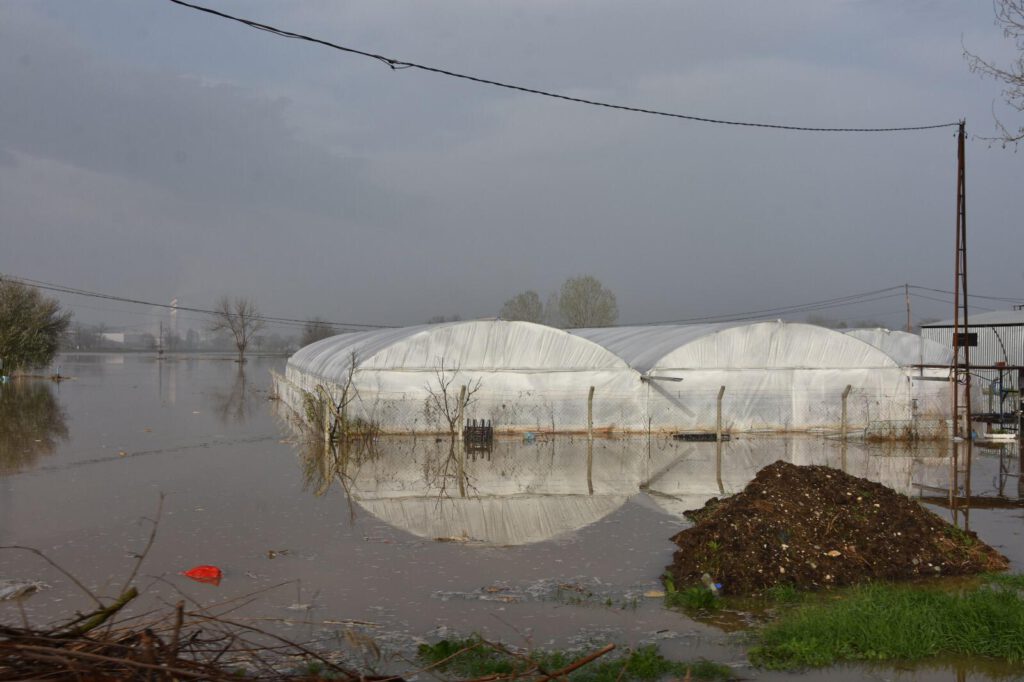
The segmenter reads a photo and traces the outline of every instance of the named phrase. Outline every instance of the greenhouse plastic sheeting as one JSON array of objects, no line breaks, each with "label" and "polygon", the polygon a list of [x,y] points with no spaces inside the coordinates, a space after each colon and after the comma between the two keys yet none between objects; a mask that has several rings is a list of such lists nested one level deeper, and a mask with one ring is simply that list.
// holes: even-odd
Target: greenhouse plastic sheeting
[{"label": "greenhouse plastic sheeting", "polygon": [[712,432],[717,427],[717,393],[723,385],[722,426],[729,431],[838,430],[842,424],[842,395],[847,386],[847,428],[892,432],[913,427],[926,415],[940,428],[946,406],[942,382],[919,382],[921,372],[901,363],[916,340],[876,333],[878,344],[889,343],[889,351],[852,335],[809,324],[772,322],[582,329],[569,332],[531,323],[488,320],[342,334],[304,347],[289,360],[285,380],[279,383],[278,392],[291,407],[301,411],[302,395],[322,385],[336,397],[347,391],[351,401],[347,414],[372,420],[386,432],[445,432],[462,385],[471,394],[466,419],[491,419],[496,431],[586,431],[588,389],[594,386],[593,419],[594,429],[627,432],[699,430]]},{"label": "greenhouse plastic sheeting", "polygon": [[524,322],[498,321],[470,321],[339,335],[315,343],[295,353],[288,363],[282,396],[292,407],[302,404],[293,389],[309,392],[321,384],[336,397],[346,390],[352,367],[350,416],[366,417],[390,432],[432,432],[448,430],[447,418],[453,413],[462,385],[470,395],[465,419],[490,419],[497,430],[584,431],[587,427],[587,399],[590,386],[601,399],[594,399],[594,428],[630,431],[642,430],[642,386],[638,374],[621,359],[595,343],[551,327]]},{"label": "greenhouse plastic sheeting", "polygon": [[906,332],[881,328],[857,329],[846,331],[847,335],[863,341],[883,351],[902,366],[923,365],[951,365],[953,360],[952,348],[947,348],[940,343]]},{"label": "greenhouse plastic sheeting", "polygon": [[[875,328],[851,330],[846,333],[884,351],[906,370],[911,379],[912,407],[915,413],[915,419],[942,418],[951,414],[951,389],[949,384],[942,381],[951,377],[950,367],[953,361],[953,350],[934,341],[903,331]],[[914,365],[943,365],[944,367],[915,368]]]},{"label": "greenhouse plastic sheeting", "polygon": [[648,414],[653,429],[686,429],[709,431],[717,428],[717,395],[723,385],[722,426],[727,431],[779,431],[841,428],[842,421],[842,394],[848,384],[853,389],[847,399],[847,427],[866,428],[873,422],[909,424],[914,416],[910,376],[891,356],[874,346],[837,331],[813,325],[778,321],[770,322],[574,330],[574,333],[611,349],[648,376]]}]

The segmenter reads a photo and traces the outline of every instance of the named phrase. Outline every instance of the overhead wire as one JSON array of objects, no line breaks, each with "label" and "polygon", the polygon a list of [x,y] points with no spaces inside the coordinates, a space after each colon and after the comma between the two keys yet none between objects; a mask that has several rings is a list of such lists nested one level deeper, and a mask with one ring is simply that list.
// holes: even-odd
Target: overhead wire
[{"label": "overhead wire", "polygon": [[[976,299],[974,298],[1013,303],[1024,303],[1024,297],[1003,297],[982,295],[971,293],[968,299]],[[908,285],[910,289],[913,289],[945,294],[952,296],[957,295],[952,291],[915,285]]]},{"label": "overhead wire", "polygon": [[[913,298],[951,304],[951,301],[920,293],[926,291],[951,295],[948,291],[915,285],[895,285],[888,287],[842,296],[795,304],[726,314],[702,316],[636,323],[640,326],[729,322],[762,319],[825,310],[859,304],[868,303],[900,297],[905,286],[911,289]],[[206,316],[223,314],[216,310],[191,306],[178,306],[103,293],[22,277],[0,274],[0,278],[15,281],[49,291],[136,305],[154,307],[169,311],[198,313]],[[346,331],[395,328],[395,325],[376,325],[322,320],[321,323]],[[260,316],[268,325],[283,327],[302,327],[312,320],[271,316]],[[159,318],[165,314],[147,311],[119,311],[82,305],[72,307],[78,307],[137,315],[149,315]],[[971,298],[1015,302],[1022,299],[971,294]],[[180,315],[178,319],[202,321],[207,318]],[[977,304],[972,304],[976,309],[989,310],[993,309]]]},{"label": "overhead wire", "polygon": [[[923,299],[943,303],[949,305],[953,305],[952,301],[917,293],[912,293],[912,296],[916,299]],[[970,304],[973,309],[980,309],[986,311],[993,311],[995,309],[974,303]],[[975,298],[975,296],[971,294],[970,298]]]},{"label": "overhead wire", "polygon": [[[132,304],[150,306],[164,309],[214,315],[223,314],[217,310],[192,306],[173,305],[97,292],[26,278],[3,274],[0,274],[0,279],[7,279],[31,285],[44,290],[68,294]],[[389,328],[393,326],[388,325],[328,321],[323,320],[324,324],[336,327],[367,329]],[[262,319],[267,322],[299,325],[303,325],[311,321],[302,319],[261,315]]]},{"label": "overhead wire", "polygon": [[[144,310],[136,310],[120,309],[85,305],[80,303],[62,303],[63,306],[74,311],[83,310],[108,312],[123,315],[143,316],[152,318],[152,322],[144,322],[132,325],[118,324],[117,328],[132,328],[153,327],[158,320],[167,320],[169,313],[168,311],[157,312]],[[210,316],[200,317],[198,315],[178,314],[176,318],[178,322],[195,322],[204,325],[210,324]],[[290,329],[300,328],[304,326],[296,323],[265,321],[267,327]]]},{"label": "overhead wire", "polygon": [[876,299],[872,297],[902,289],[904,285],[895,285],[890,287],[839,297],[786,306],[747,311],[731,314],[702,316],[650,322],[643,325],[682,324],[704,322],[709,323],[716,322],[739,321],[745,319],[755,319],[797,312],[805,312],[872,300],[879,300],[897,295],[893,294]]},{"label": "overhead wire", "polygon": [[239,23],[254,29],[267,32],[280,37],[308,42],[336,50],[377,60],[393,69],[413,69],[489,86],[592,106],[628,112],[720,125],[807,132],[852,133],[880,133],[918,131],[960,126],[960,121],[920,125],[881,127],[823,127],[721,119],[617,104],[573,96],[505,82],[403,60],[343,45],[304,34],[286,30],[183,0],[168,0],[174,4],[214,16]]}]

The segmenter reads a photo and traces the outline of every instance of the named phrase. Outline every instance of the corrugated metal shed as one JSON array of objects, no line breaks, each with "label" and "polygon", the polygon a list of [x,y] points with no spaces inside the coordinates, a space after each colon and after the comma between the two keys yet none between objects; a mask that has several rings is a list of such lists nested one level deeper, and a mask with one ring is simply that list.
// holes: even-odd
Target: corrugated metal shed
[{"label": "corrugated metal shed", "polygon": [[[1010,365],[1024,365],[1024,310],[1009,310],[1007,311],[993,311],[969,316],[969,326],[970,332],[978,334],[978,345],[970,350],[971,363],[977,365],[993,365],[1000,361]],[[952,349],[953,319],[922,325],[922,336]]]},{"label": "corrugated metal shed", "polygon": [[[970,326],[1012,326],[1016,325],[1020,326],[1024,326],[1024,309],[1020,310],[1001,310],[970,314]],[[930,329],[954,326],[954,319],[949,319],[942,321],[924,324],[922,325],[922,329]]]},{"label": "corrugated metal shed", "polygon": [[[978,346],[970,348],[970,361],[972,365],[994,365],[1001,362],[1010,365],[1024,365],[1024,310],[1002,310],[973,314],[969,318],[969,331],[978,335]],[[992,397],[991,408],[998,409],[998,395],[992,395],[988,389],[996,387],[1000,374],[998,370],[973,370],[974,375],[982,381],[973,381],[973,406],[974,411],[988,411],[990,395]],[[953,319],[922,325],[921,333],[923,337],[951,349],[953,336]],[[1003,389],[1018,389],[1016,372],[1003,372]]]}]

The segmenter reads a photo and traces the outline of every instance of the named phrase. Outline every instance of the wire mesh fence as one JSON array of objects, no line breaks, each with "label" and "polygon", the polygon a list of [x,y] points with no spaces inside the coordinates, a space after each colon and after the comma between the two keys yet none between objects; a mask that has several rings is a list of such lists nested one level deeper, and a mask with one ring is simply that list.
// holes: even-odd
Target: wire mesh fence
[{"label": "wire mesh fence", "polygon": [[275,375],[276,392],[285,404],[310,423],[329,429],[342,422],[372,429],[377,434],[456,434],[478,438],[485,430],[491,438],[523,433],[538,438],[553,434],[577,434],[600,438],[648,434],[660,437],[688,434],[728,435],[739,433],[812,433],[879,440],[937,438],[949,435],[948,403],[932,383],[927,385],[930,392],[916,390],[908,381],[884,391],[876,387],[824,385],[766,387],[741,383],[711,387],[646,381],[632,388],[617,385],[558,389],[493,390],[480,381],[426,379],[421,390],[396,392],[360,384],[358,377],[344,386],[306,381]]}]

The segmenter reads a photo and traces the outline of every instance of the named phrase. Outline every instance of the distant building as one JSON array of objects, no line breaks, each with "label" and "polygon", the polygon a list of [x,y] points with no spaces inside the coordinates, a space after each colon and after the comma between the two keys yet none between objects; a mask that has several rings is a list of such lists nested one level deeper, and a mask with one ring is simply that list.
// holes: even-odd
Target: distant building
[{"label": "distant building", "polygon": [[114,344],[122,346],[125,344],[125,332],[104,332],[100,335],[104,344]]}]

